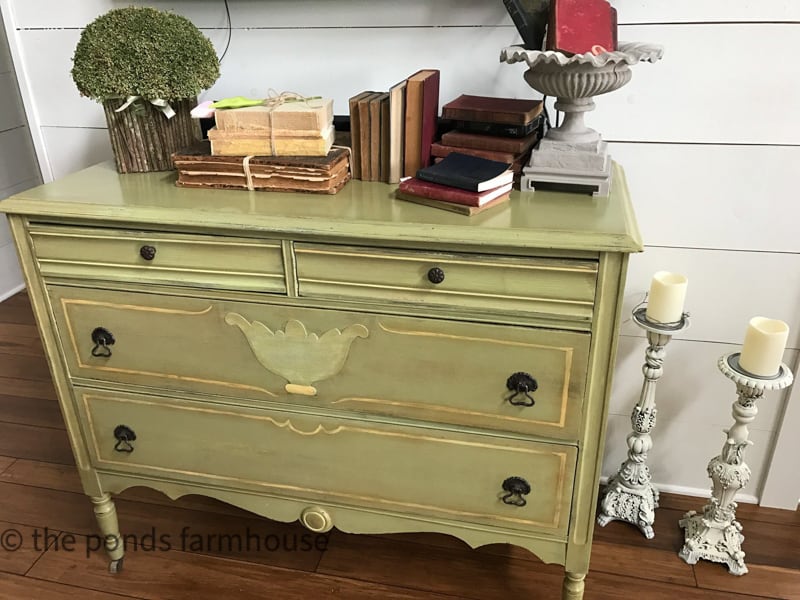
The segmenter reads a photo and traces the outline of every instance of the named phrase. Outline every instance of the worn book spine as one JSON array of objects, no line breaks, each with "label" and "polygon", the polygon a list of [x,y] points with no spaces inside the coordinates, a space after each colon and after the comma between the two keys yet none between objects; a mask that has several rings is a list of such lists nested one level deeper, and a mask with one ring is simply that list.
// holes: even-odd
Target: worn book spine
[{"label": "worn book spine", "polygon": [[370,167],[370,176],[369,181],[381,181],[381,160],[382,144],[381,139],[383,120],[381,113],[381,107],[384,100],[388,98],[388,93],[381,93],[372,97],[369,102],[370,124],[370,153],[369,157]]},{"label": "worn book spine", "polygon": [[488,122],[515,125],[525,125],[543,112],[543,102],[535,100],[466,95],[464,94],[444,105],[442,109],[442,115],[444,119]]},{"label": "worn book spine", "polygon": [[364,181],[372,181],[371,157],[372,149],[371,141],[372,137],[372,131],[370,107],[370,101],[380,93],[378,92],[372,92],[371,94],[359,100],[358,105],[358,111],[360,123],[360,142],[361,154],[360,158],[361,172],[361,179]]},{"label": "worn book spine", "polygon": [[506,193],[492,200],[481,206],[469,206],[461,204],[429,198],[397,190],[395,194],[396,198],[426,206],[441,209],[447,211],[469,216],[480,213],[495,206],[505,204],[510,198],[510,194]]},{"label": "worn book spine", "polygon": [[415,178],[410,178],[402,180],[398,187],[400,191],[444,201],[453,202],[469,206],[479,206],[485,194],[437,184]]},{"label": "worn book spine", "polygon": [[389,94],[390,95],[389,104],[390,121],[389,130],[390,145],[389,152],[389,183],[398,183],[403,174],[405,118],[405,101],[406,79],[390,87]]},{"label": "worn book spine", "polygon": [[361,139],[360,135],[361,131],[358,105],[363,98],[372,93],[371,91],[364,91],[354,96],[349,99],[350,129],[351,133],[352,169],[353,178],[357,179],[361,179]]},{"label": "worn book spine", "polygon": [[511,164],[519,157],[514,153],[486,150],[464,147],[446,145],[439,143],[435,143],[432,147],[432,155],[436,157],[444,157],[452,152],[456,152]]},{"label": "worn book spine", "polygon": [[471,148],[479,150],[485,150],[518,154],[526,151],[534,145],[538,138],[537,131],[522,138],[513,138],[505,136],[497,136],[456,130],[444,133],[441,139],[441,143],[448,146],[457,146],[463,148]]},{"label": "worn book spine", "polygon": [[214,129],[209,130],[208,135],[211,145],[211,155],[236,156],[258,155],[293,156],[326,156],[332,147],[335,132],[332,126],[319,137],[293,138],[289,137],[281,138],[272,138],[267,135],[259,135],[255,136],[240,132],[218,132]]},{"label": "worn book spine", "polygon": [[480,121],[458,120],[453,122],[458,129],[466,132],[479,133],[496,136],[520,137],[524,137],[538,130],[541,125],[541,117],[537,117],[529,123],[522,125],[516,125],[493,123]]}]

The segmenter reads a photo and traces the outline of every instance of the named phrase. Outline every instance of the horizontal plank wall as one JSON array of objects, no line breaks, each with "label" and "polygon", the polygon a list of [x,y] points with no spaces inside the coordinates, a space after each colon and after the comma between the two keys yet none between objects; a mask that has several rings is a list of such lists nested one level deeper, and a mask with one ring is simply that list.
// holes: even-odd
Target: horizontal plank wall
[{"label": "horizontal plank wall", "polygon": [[[693,325],[670,344],[659,391],[659,422],[654,432],[653,477],[663,488],[702,494],[708,489],[705,463],[720,450],[735,394],[734,386],[716,370],[717,357],[740,346],[749,317],[759,314],[788,321],[792,329],[786,360],[795,361],[800,350],[800,204],[796,200],[796,165],[800,163],[800,121],[795,116],[800,100],[800,81],[791,58],[800,34],[800,3],[787,0],[675,0],[671,2],[615,0],[620,20],[619,39],[660,43],[667,49],[661,63],[634,65],[632,82],[618,91],[596,99],[597,109],[586,120],[609,140],[611,153],[626,169],[646,247],[645,253],[632,257],[625,300],[628,311],[644,299],[653,271],[664,269],[686,273],[690,280],[687,302]],[[368,0],[270,0],[229,0],[232,30],[220,80],[201,97],[210,99],[233,95],[264,96],[272,89],[333,97],[335,114],[347,114],[347,98],[364,89],[384,90],[419,68],[441,68],[441,103],[463,93],[519,97],[539,97],[523,81],[524,66],[499,63],[500,49],[520,40],[501,3],[482,0],[409,0],[401,4]],[[10,9],[16,49],[30,100],[26,108],[50,170],[55,178],[111,156],[102,110],[96,102],[79,96],[70,78],[71,56],[83,25],[120,2],[105,0],[78,2],[0,0],[0,6]],[[611,474],[624,456],[630,411],[639,394],[645,341],[640,329],[623,322],[604,474]],[[772,452],[789,393],[772,393],[764,399],[752,429],[753,444],[747,455],[754,474],[743,499],[755,500],[768,477]],[[207,34],[221,54],[229,37],[223,0],[162,1],[145,3],[186,15]]]},{"label": "horizontal plank wall", "polygon": [[[0,199],[38,184],[41,180],[29,130],[27,125],[10,51],[6,38],[4,25],[0,14]],[[23,280],[5,216],[0,216],[0,301],[23,288]]]}]

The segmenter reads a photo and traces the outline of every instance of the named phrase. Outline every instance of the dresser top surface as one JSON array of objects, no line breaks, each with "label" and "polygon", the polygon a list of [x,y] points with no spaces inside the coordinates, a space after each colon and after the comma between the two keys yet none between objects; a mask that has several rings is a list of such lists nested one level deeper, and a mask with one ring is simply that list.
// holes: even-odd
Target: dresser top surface
[{"label": "dresser top surface", "polygon": [[593,198],[588,195],[549,191],[527,193],[513,192],[508,203],[470,217],[393,198],[396,185],[351,181],[336,195],[177,188],[175,171],[118,175],[112,162],[105,162],[0,201],[0,212],[23,214],[34,218],[132,224],[150,228],[211,229],[233,232],[320,235],[349,239],[383,240],[412,243],[481,244],[514,248],[543,248],[600,251],[635,252],[643,249],[622,168],[616,163],[609,197]]}]

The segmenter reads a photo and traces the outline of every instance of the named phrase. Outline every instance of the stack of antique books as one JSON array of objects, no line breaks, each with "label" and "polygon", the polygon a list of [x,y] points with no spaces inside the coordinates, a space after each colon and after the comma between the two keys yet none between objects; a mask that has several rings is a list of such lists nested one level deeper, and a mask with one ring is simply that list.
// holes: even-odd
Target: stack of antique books
[{"label": "stack of antique books", "polygon": [[350,178],[349,161],[349,148],[332,148],[324,156],[228,156],[212,155],[208,140],[172,155],[173,164],[178,172],[177,185],[182,187],[236,189],[255,191],[273,191],[336,194]]},{"label": "stack of antique books", "polygon": [[455,128],[443,134],[440,141],[432,145],[431,152],[434,157],[443,158],[453,151],[511,164],[512,171],[519,173],[528,160],[532,149],[541,136],[543,124],[542,102],[538,100],[488,97],[484,96],[462,95],[442,107],[442,118],[451,121]]},{"label": "stack of antique books", "polygon": [[277,103],[227,109],[217,109],[215,113],[215,127],[209,130],[208,137],[211,143],[211,154],[217,156],[326,156],[331,149],[335,133],[333,122],[333,99],[313,98],[289,98]]},{"label": "stack of antique books", "polygon": [[418,170],[416,176],[402,179],[396,192],[396,198],[467,215],[472,215],[505,202],[509,200],[514,174],[508,163],[491,160],[458,152],[451,152],[438,163]]}]

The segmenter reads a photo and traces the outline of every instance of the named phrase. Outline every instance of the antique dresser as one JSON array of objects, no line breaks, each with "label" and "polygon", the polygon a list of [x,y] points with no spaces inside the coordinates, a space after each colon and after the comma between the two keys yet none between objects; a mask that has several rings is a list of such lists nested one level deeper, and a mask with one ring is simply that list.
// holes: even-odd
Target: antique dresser
[{"label": "antique dresser", "polygon": [[208,495],[277,521],[300,521],[312,531],[381,532],[433,531],[454,535],[474,547],[502,541],[525,547],[547,562],[565,565],[564,599],[581,599],[589,561],[608,402],[628,255],[642,249],[622,170],[617,164],[609,198],[553,192],[516,193],[506,205],[469,217],[393,199],[393,185],[352,181],[336,196],[183,189],[174,186],[174,172],[119,175],[108,162],[1,201],[0,210],[8,214],[81,479],[107,543],[112,572],[120,569],[123,552],[112,495],[132,486],[147,485],[175,498],[187,494]]}]

